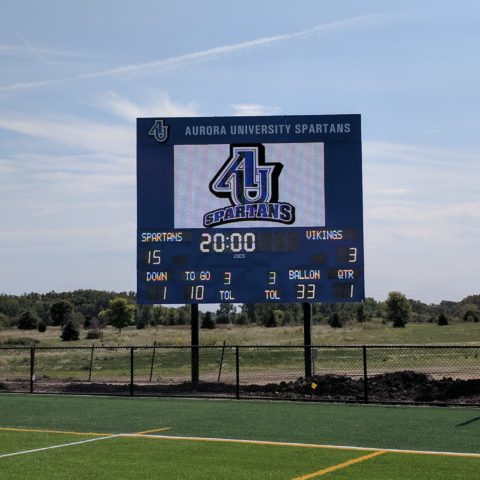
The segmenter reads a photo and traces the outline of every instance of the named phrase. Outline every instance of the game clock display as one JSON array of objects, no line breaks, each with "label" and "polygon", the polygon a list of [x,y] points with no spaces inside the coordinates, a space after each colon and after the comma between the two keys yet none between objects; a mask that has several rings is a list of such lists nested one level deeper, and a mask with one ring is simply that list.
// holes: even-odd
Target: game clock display
[{"label": "game clock display", "polygon": [[361,301],[364,297],[361,145],[360,115],[332,115],[326,116],[157,118],[137,119],[137,299],[140,304],[303,302]]}]

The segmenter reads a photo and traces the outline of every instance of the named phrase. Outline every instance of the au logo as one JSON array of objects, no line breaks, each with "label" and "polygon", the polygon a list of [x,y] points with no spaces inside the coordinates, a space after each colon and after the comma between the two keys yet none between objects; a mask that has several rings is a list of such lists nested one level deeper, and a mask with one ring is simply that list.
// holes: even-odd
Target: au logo
[{"label": "au logo", "polygon": [[156,141],[162,143],[166,141],[168,137],[168,131],[169,127],[165,124],[163,119],[157,119],[154,123],[150,130],[149,129],[148,135],[153,136]]},{"label": "au logo", "polygon": [[232,205],[215,210],[204,215],[203,221],[204,227],[212,227],[228,223],[253,220],[277,222],[291,225],[295,220],[295,208],[291,204],[278,201],[279,195],[278,180],[283,167],[282,163],[265,163],[265,149],[262,144],[255,145],[231,145],[229,157],[211,181],[209,185],[210,191],[219,198],[227,198]]}]

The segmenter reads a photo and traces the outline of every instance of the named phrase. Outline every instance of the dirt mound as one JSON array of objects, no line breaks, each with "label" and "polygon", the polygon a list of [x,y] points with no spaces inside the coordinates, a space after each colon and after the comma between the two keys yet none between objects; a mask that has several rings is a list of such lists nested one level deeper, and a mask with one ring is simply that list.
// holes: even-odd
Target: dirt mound
[{"label": "dirt mound", "polygon": [[272,396],[299,399],[307,397],[311,399],[341,401],[364,401],[366,395],[371,402],[446,403],[480,403],[480,380],[455,380],[451,378],[435,379],[429,375],[410,371],[397,372],[381,374],[368,378],[367,385],[365,386],[363,377],[357,378],[335,375],[322,375],[309,378],[300,378],[293,382],[283,382],[264,386],[262,390],[257,386],[246,389],[251,393],[264,393]]},{"label": "dirt mound", "polygon": [[[330,374],[314,376],[310,378],[301,377],[294,381],[264,384],[240,384],[238,392],[241,398],[251,398],[330,401],[345,402],[364,402],[367,398],[369,402],[451,404],[480,405],[480,379],[465,380],[448,378],[436,379],[429,375],[412,371],[400,371],[368,377],[366,385],[363,376],[354,377]],[[201,382],[195,384],[185,382],[134,384],[131,391],[129,383],[59,382],[36,382],[35,392],[119,395],[139,395],[213,397],[233,398],[237,393],[236,385],[231,383]],[[0,391],[20,392],[29,390],[29,382],[12,382],[8,383],[0,383]]]}]

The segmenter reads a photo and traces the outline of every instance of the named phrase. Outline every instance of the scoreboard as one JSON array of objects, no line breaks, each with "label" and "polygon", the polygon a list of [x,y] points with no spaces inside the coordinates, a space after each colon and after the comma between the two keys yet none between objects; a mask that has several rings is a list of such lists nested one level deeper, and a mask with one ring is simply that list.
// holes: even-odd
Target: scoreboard
[{"label": "scoreboard", "polygon": [[361,136],[360,115],[160,118],[137,118],[137,299],[140,304],[304,302],[328,302],[361,301],[364,297],[364,271]]}]

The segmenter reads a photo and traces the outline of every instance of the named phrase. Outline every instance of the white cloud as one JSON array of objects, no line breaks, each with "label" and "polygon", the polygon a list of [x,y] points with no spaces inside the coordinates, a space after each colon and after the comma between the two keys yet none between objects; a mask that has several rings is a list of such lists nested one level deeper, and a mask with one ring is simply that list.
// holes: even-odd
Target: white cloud
[{"label": "white cloud", "polygon": [[370,189],[370,194],[380,195],[391,196],[402,196],[407,194],[411,191],[410,190],[406,188],[379,188],[375,189]]},{"label": "white cloud", "polygon": [[[40,239],[43,245],[52,242],[65,241],[77,247],[87,241],[94,241],[98,249],[98,238],[103,238],[103,243],[107,243],[111,246],[115,247],[120,243],[124,244],[126,238],[131,237],[127,243],[130,245],[135,242],[134,236],[130,235],[137,227],[131,222],[126,222],[122,224],[112,225],[97,225],[93,228],[87,225],[75,226],[40,228],[36,228],[33,233],[29,227],[22,228],[18,228],[0,232],[0,239],[13,241],[16,245],[26,243],[32,246],[30,241],[32,233]],[[128,231],[128,235],[123,235]]]},{"label": "white cloud", "polygon": [[56,49],[37,47],[32,46],[27,40],[22,37],[24,45],[12,44],[0,44],[0,55],[7,56],[5,55],[21,57],[32,56],[37,57],[40,55],[42,60],[45,60],[44,56],[59,57],[70,57],[75,58],[85,56],[77,52]]},{"label": "white cloud", "polygon": [[12,115],[8,115],[4,112],[0,119],[0,128],[18,133],[51,141],[64,146],[86,151],[90,151],[123,156],[127,155],[134,156],[135,152],[135,131],[131,126],[119,124],[115,125],[101,123],[73,116],[59,115],[47,117],[40,117]]},{"label": "white cloud", "polygon": [[141,117],[155,117],[159,116],[166,117],[190,117],[199,115],[196,106],[192,103],[185,104],[176,103],[166,94],[160,94],[147,92],[143,92],[143,99],[142,104],[135,103],[131,100],[121,96],[113,92],[110,92],[96,102],[102,104],[112,113],[123,119],[131,121]]},{"label": "white cloud", "polygon": [[[166,95],[152,95],[147,98],[147,107],[112,93],[104,96],[104,107],[121,118],[115,122],[99,122],[76,116],[52,115],[46,117],[22,116],[13,114],[0,116],[0,127],[32,138],[10,153],[4,152],[0,160],[0,171],[2,175],[2,188],[0,192],[0,216],[4,219],[4,228],[12,228],[22,220],[33,226],[37,225],[36,219],[40,216],[54,224],[56,217],[70,216],[74,205],[76,212],[93,210],[99,206],[115,215],[121,204],[133,215],[133,204],[135,197],[135,129],[134,120],[136,115],[153,114],[171,115],[180,114],[190,115],[195,113],[194,106],[175,103]],[[58,154],[59,146],[64,150],[68,148],[70,153]]]},{"label": "white cloud", "polygon": [[[97,154],[134,158],[136,140],[135,119],[139,117],[162,116],[198,116],[198,112],[194,103],[182,104],[174,101],[166,94],[160,94],[144,93],[142,103],[136,103],[130,99],[112,92],[96,97],[94,104],[96,108],[101,107],[119,119],[115,122],[110,121],[104,123],[72,115],[51,114],[43,117],[30,115],[6,114],[0,114],[0,128],[28,136],[46,140],[74,149],[78,152],[92,152]],[[8,168],[4,162],[3,168]]]},{"label": "white cloud", "polygon": [[430,302],[437,302],[443,299],[460,299],[469,294],[475,293],[480,280],[480,256],[477,252],[480,241],[480,201],[478,197],[478,180],[480,176],[480,155],[466,151],[443,149],[432,147],[371,142],[364,142],[364,206],[366,273],[367,295],[377,298],[385,298],[390,290],[401,290],[411,297]]},{"label": "white cloud", "polygon": [[270,107],[258,104],[234,104],[230,107],[232,107],[234,116],[253,116],[270,115],[274,115],[279,114],[281,108],[277,107]]},{"label": "white cloud", "polygon": [[364,190],[366,198],[372,201],[372,206],[380,204],[384,206],[391,203],[397,205],[407,205],[412,202],[433,206],[443,207],[460,203],[466,203],[477,200],[478,194],[478,178],[480,178],[480,155],[466,151],[442,149],[382,143],[381,144],[366,142],[363,149],[364,167]]},{"label": "white cloud", "polygon": [[414,163],[418,165],[433,165],[446,164],[447,166],[458,165],[464,165],[465,163],[478,164],[479,154],[471,152],[448,148],[438,148],[413,145],[392,143],[388,142],[367,141],[362,144],[365,159],[367,158],[371,161],[382,163],[388,161],[393,165],[398,162]]},{"label": "white cloud", "polygon": [[73,156],[33,155],[27,153],[15,155],[8,159],[0,161],[0,171],[3,165],[7,165],[8,171],[2,178],[4,185],[0,192],[0,215],[3,219],[5,228],[10,228],[22,221],[32,226],[36,225],[39,216],[51,216],[52,224],[56,223],[55,214],[64,224],[71,216],[72,208],[80,212],[101,207],[105,210],[113,211],[119,208],[124,208],[126,201],[129,209],[134,202],[135,194],[135,158],[100,155],[96,154]]}]

